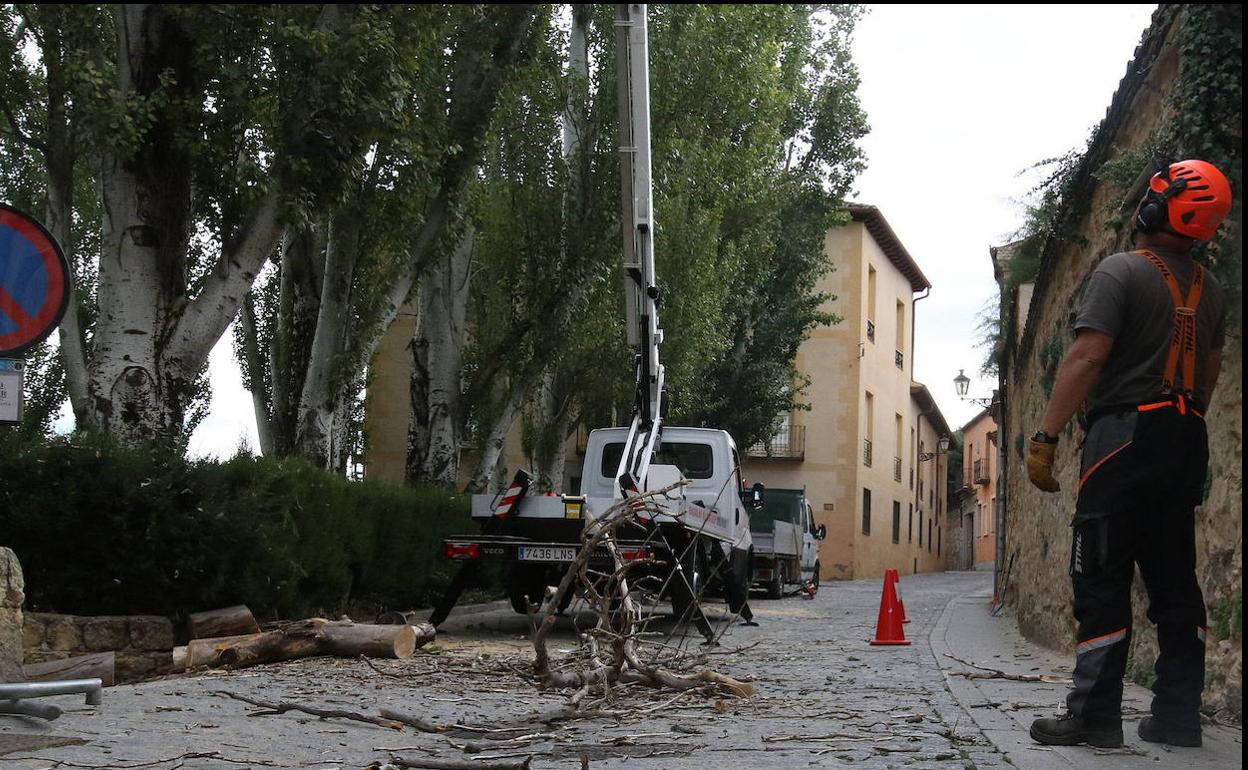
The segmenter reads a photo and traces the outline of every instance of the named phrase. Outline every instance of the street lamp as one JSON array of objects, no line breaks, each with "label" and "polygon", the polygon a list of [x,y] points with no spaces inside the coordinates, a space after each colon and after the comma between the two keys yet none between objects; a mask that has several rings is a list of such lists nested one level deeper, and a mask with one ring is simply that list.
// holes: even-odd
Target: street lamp
[{"label": "street lamp", "polygon": [[928,461],[939,455],[947,454],[950,444],[950,438],[947,436],[941,436],[938,441],[938,447],[937,452],[921,452],[918,456],[918,461],[922,462]]},{"label": "street lamp", "polygon": [[968,401],[986,408],[992,406],[996,401],[995,392],[992,397],[986,398],[981,398],[971,397],[967,395],[970,383],[970,379],[964,375],[964,371],[960,368],[958,376],[954,378],[954,382],[957,394],[961,400]]}]

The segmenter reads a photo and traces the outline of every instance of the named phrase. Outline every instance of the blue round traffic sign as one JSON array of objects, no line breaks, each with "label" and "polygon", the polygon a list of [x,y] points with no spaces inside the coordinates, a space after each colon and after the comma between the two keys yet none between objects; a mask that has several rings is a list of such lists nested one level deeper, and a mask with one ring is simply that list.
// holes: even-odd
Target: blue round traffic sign
[{"label": "blue round traffic sign", "polygon": [[41,224],[29,216],[0,202],[0,356],[20,354],[45,339],[60,322],[66,309],[70,293],[68,265],[59,244]]}]

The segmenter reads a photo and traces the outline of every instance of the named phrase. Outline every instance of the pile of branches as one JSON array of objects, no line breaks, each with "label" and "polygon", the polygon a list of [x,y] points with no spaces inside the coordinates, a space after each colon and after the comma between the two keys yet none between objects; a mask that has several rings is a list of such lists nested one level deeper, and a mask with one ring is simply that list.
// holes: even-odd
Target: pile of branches
[{"label": "pile of branches", "polygon": [[[569,704],[576,708],[592,695],[606,701],[618,685],[634,685],[679,691],[701,690],[708,693],[747,698],[755,692],[753,685],[707,668],[692,669],[706,657],[689,654],[678,647],[647,641],[646,621],[629,576],[655,559],[626,560],[621,554],[616,533],[623,527],[640,527],[661,538],[658,528],[644,525],[658,515],[673,515],[656,501],[687,482],[680,482],[668,487],[620,500],[600,516],[586,520],[578,558],[570,564],[557,587],[531,613],[534,622],[531,637],[535,653],[534,672],[538,685],[546,689],[575,690]],[[597,619],[592,627],[578,629],[579,649],[566,659],[553,661],[547,648],[547,637],[555,625],[557,612],[567,592],[579,589],[581,598]],[[604,552],[610,555],[610,566],[607,571],[590,566],[591,555]],[[706,624],[695,593],[693,614]],[[682,569],[676,568],[671,579],[689,581]],[[670,543],[664,544],[668,553],[676,554]]]}]

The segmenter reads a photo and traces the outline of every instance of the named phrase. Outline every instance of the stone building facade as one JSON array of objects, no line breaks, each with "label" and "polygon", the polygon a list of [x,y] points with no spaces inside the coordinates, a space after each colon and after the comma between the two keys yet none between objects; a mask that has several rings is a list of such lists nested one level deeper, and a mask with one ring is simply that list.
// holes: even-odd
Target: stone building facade
[{"label": "stone building facade", "polygon": [[991,409],[986,408],[962,428],[963,440],[963,468],[961,469],[964,489],[968,490],[972,500],[967,501],[971,514],[970,531],[973,569],[991,570],[996,562],[997,516],[997,491],[999,460],[999,431]]},{"label": "stone building facade", "polygon": [[[1002,439],[1007,442],[1005,547],[1001,562],[1008,564],[1007,598],[1025,635],[1060,650],[1073,648],[1074,634],[1069,576],[1070,524],[1078,482],[1078,430],[1073,421],[1061,438],[1055,471],[1063,492],[1044,495],[1028,483],[1023,462],[1026,437],[1038,427],[1062,353],[1073,338],[1072,315],[1083,285],[1102,257],[1130,248],[1128,220],[1151,172],[1145,165],[1149,144],[1176,119],[1170,95],[1182,74],[1185,26],[1200,6],[1163,6],[1159,8],[1101,124],[1073,176],[1058,220],[1074,237],[1050,240],[1044,250],[1021,337],[1007,335],[1001,370],[1006,406]],[[1242,324],[1233,308],[1222,364],[1222,378],[1207,413],[1212,464],[1205,502],[1197,511],[1198,575],[1210,613],[1205,708],[1238,717],[1242,710]],[[1147,602],[1139,579],[1134,592],[1135,621],[1128,675],[1147,683],[1156,653],[1156,634],[1145,615]],[[1242,262],[1242,208],[1237,197],[1223,246],[1236,266]],[[1139,175],[1134,184],[1114,181],[1103,172],[1111,160],[1139,158]],[[1016,318],[1021,317],[1018,294],[1004,294]]]},{"label": "stone building facade", "polygon": [[947,509],[946,456],[937,452],[938,438],[952,434],[926,388],[913,380],[915,305],[930,284],[878,208],[873,206],[850,205],[851,222],[827,232],[824,249],[836,269],[823,277],[815,288],[831,297],[822,309],[843,317],[842,323],[814,328],[798,350],[795,366],[811,378],[802,399],[807,408],[783,416],[779,433],[769,443],[744,449],[742,467],[746,480],[778,488],[805,488],[818,523],[826,525],[828,536],[820,545],[821,576],[833,579],[880,577],[888,567],[905,574],[943,570],[945,562],[944,515]]}]

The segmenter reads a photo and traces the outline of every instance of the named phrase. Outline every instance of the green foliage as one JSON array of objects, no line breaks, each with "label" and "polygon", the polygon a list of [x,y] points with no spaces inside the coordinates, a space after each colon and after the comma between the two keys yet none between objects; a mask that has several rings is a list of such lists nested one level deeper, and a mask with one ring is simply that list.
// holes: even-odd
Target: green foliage
[{"label": "green foliage", "polygon": [[1242,638],[1242,586],[1236,588],[1235,593],[1210,604],[1209,612],[1212,623],[1212,630],[1216,640],[1230,640]]},{"label": "green foliage", "polygon": [[[1239,223],[1243,188],[1242,161],[1242,4],[1191,4],[1182,6],[1181,70],[1169,99],[1175,115],[1162,128],[1155,143],[1173,159],[1198,158],[1211,162],[1228,177],[1236,202],[1229,222]],[[1242,322],[1242,249],[1237,224],[1221,228],[1217,237],[1205,247],[1205,259],[1221,284],[1228,290],[1228,308],[1235,321]]]},{"label": "green foliage", "polygon": [[1056,379],[1058,369],[1062,360],[1065,345],[1063,339],[1059,336],[1052,336],[1041,346],[1039,360],[1042,368],[1041,383],[1047,397],[1051,396]]},{"label": "green foliage", "polygon": [[664,351],[672,409],[670,422],[726,428],[744,446],[769,437],[777,416],[792,411],[807,379],[792,366],[798,346],[811,328],[839,320],[819,310],[828,298],[811,289],[831,267],[822,249],[826,231],[840,222],[836,208],[865,163],[857,143],[868,127],[855,95],[859,77],[849,54],[849,39],[862,10],[859,6],[835,6],[820,14],[811,6],[787,5],[655,6],[651,47],[656,191],[658,272],[664,293],[663,326],[670,332]]},{"label": "green foliage", "polygon": [[472,530],[466,498],[432,488],[408,488],[374,482],[350,482],[295,460],[269,460],[243,454],[225,462],[186,462],[165,448],[121,449],[102,437],[36,442],[0,441],[0,529],[24,565],[30,609],[88,614],[141,613],[172,615],[245,602],[261,617],[300,617],[315,613],[334,615],[348,608],[409,608],[428,604],[442,591],[452,575],[452,565],[441,558],[442,537]]}]

